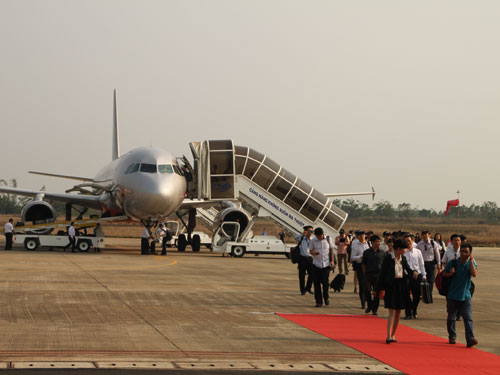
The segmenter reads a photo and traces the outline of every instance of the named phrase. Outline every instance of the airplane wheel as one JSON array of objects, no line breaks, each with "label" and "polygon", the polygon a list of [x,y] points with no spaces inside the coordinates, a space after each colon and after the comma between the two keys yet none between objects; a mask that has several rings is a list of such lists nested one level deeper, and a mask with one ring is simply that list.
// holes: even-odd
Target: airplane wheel
[{"label": "airplane wheel", "polygon": [[38,245],[39,245],[37,239],[30,238],[25,240],[24,245],[25,249],[28,250],[32,251],[37,249]]},{"label": "airplane wheel", "polygon": [[201,247],[201,240],[199,235],[194,235],[192,238],[192,244],[191,242],[192,251],[195,252],[199,252]]},{"label": "airplane wheel", "polygon": [[88,241],[84,240],[78,242],[77,247],[80,252],[88,252],[90,248],[90,245]]},{"label": "airplane wheel", "polygon": [[184,234],[180,234],[177,241],[177,247],[178,251],[183,252],[185,251],[187,244],[187,240],[185,235]]},{"label": "airplane wheel", "polygon": [[243,256],[245,253],[245,248],[241,246],[236,246],[232,248],[231,255],[235,257],[243,257]]}]

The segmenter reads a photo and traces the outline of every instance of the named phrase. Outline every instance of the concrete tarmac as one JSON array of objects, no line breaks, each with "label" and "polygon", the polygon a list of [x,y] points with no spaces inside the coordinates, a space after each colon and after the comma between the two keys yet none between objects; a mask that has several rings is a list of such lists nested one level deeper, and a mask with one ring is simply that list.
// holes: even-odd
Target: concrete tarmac
[{"label": "concrete tarmac", "polygon": [[[398,371],[362,353],[280,318],[274,312],[291,313],[363,314],[358,297],[353,293],[352,272],[348,276],[344,292],[331,295],[331,306],[315,308],[313,296],[299,294],[296,266],[283,256],[246,255],[242,258],[223,257],[204,248],[200,253],[169,251],[167,256],[140,255],[138,239],[108,239],[106,249],[101,253],[77,253],[42,250],[29,252],[21,248],[0,252],[0,366],[6,374],[9,368],[24,369],[26,373],[72,368],[76,372],[132,373],[141,367],[141,373],[267,373],[271,372],[316,373],[398,373]],[[479,349],[500,355],[500,322],[497,317],[500,305],[498,298],[500,254],[498,249],[478,248],[474,252],[479,268],[473,304],[474,327]],[[435,304],[419,306],[419,319],[400,323],[446,338],[446,324],[445,299],[435,293]],[[458,341],[464,343],[464,324],[458,322]],[[381,307],[378,316],[387,317],[387,311]],[[380,332],[380,340],[385,341],[385,332]]]}]

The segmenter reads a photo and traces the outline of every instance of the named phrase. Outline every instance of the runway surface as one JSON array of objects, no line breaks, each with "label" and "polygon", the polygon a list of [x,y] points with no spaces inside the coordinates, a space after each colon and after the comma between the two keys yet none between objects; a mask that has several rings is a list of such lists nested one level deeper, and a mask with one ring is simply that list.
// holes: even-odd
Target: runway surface
[{"label": "runway surface", "polygon": [[[364,354],[279,317],[275,313],[313,313],[358,314],[362,312],[349,274],[345,290],[332,296],[330,307],[315,308],[312,294],[303,296],[298,292],[297,269],[283,256],[247,256],[240,258],[223,257],[205,250],[199,253],[170,251],[167,256],[141,256],[138,250],[139,241],[128,239],[108,239],[108,248],[101,253],[64,253],[60,251],[26,251],[20,248],[9,251],[0,251],[0,366],[30,369],[62,365],[85,373],[96,368],[122,369],[126,371],[142,368],[173,373],[177,372],[228,373],[279,371],[345,373],[360,373],[356,366],[363,366],[373,373],[395,372],[382,363]],[[499,251],[494,249],[476,249],[475,253],[480,273],[473,302],[475,333],[480,343],[478,348],[500,356],[500,322],[497,318],[499,277],[496,271],[500,263]],[[439,296],[433,305],[421,305],[418,320],[404,321],[405,325],[446,338],[445,299]],[[459,342],[464,342],[463,325],[457,324]],[[380,317],[386,317],[386,311],[381,308]],[[380,332],[380,339],[385,340],[385,332]]]}]

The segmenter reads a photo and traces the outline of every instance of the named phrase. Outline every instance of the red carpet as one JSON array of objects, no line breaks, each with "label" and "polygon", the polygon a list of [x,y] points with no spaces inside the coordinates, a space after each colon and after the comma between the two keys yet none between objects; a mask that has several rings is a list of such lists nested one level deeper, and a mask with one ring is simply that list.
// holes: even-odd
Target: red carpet
[{"label": "red carpet", "polygon": [[[297,324],[355,349],[387,364],[407,374],[439,375],[454,374],[477,374],[500,375],[500,356],[472,348],[466,348],[464,344],[449,345],[448,340],[399,324],[396,334],[398,343],[385,344],[387,320],[372,316],[298,314],[276,314]],[[442,320],[443,328],[446,331],[446,321]],[[462,328],[458,333],[463,333],[463,322],[456,322],[461,323]]]}]

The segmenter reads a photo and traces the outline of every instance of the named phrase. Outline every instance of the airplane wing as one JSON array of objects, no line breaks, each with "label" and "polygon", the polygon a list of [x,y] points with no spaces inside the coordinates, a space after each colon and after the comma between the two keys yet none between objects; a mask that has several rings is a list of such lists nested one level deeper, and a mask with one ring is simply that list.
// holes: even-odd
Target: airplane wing
[{"label": "airplane wing", "polygon": [[2,186],[0,189],[0,193],[12,194],[17,195],[26,196],[35,198],[37,196],[56,201],[66,203],[72,203],[80,205],[85,207],[99,209],[101,208],[99,201],[99,196],[89,195],[82,195],[63,193],[51,193],[43,191],[27,190],[23,189],[11,188]]},{"label": "airplane wing", "polygon": [[84,181],[89,182],[94,182],[94,179],[90,178],[75,176],[63,175],[50,173],[44,172],[33,171],[29,171],[28,173],[33,174],[45,176],[55,177],[59,178],[63,178],[67,179]]}]

